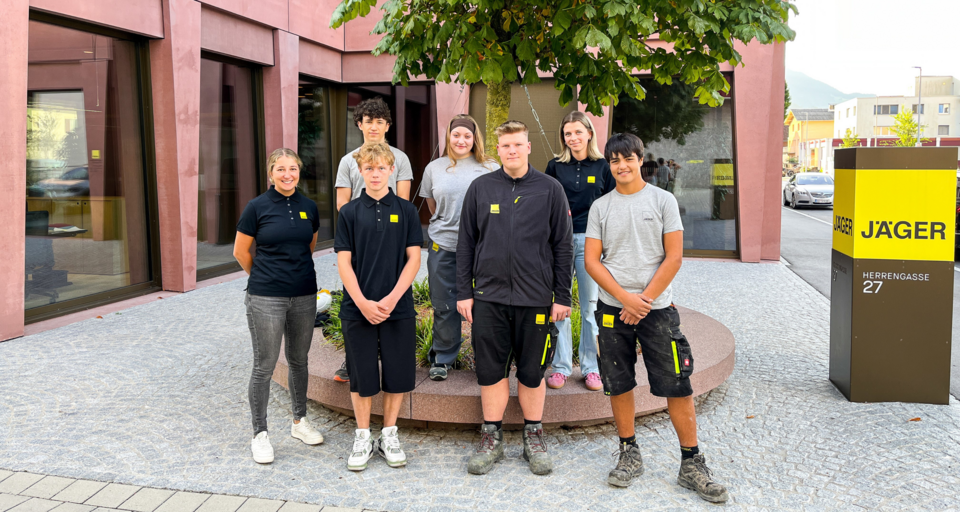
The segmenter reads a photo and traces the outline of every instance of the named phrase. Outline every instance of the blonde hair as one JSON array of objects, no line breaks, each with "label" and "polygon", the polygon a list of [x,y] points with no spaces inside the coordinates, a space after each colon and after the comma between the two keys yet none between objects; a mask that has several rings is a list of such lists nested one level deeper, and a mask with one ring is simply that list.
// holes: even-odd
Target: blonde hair
[{"label": "blonde hair", "polygon": [[498,138],[507,135],[517,133],[526,133],[529,137],[529,129],[523,122],[516,120],[508,120],[496,128],[495,132]]},{"label": "blonde hair", "polygon": [[374,163],[381,162],[385,163],[389,166],[393,166],[395,162],[395,158],[390,146],[384,143],[375,143],[373,144],[365,144],[358,149],[353,155],[359,168],[362,168],[363,164],[371,162]]},{"label": "blonde hair", "polygon": [[298,169],[302,169],[302,161],[296,152],[287,148],[280,148],[273,151],[269,156],[267,162],[268,176],[268,182],[273,184],[272,173],[277,161],[279,158],[286,157],[292,158],[296,162]]},{"label": "blonde hair", "polygon": [[473,117],[467,114],[458,114],[452,118],[446,131],[445,148],[446,146],[446,155],[450,161],[450,165],[446,168],[448,170],[456,166],[457,160],[452,148],[451,142],[452,126],[455,120],[466,119],[473,122],[474,128],[472,132],[474,136],[473,149],[472,147],[471,152],[478,163],[485,166],[489,162],[493,162],[493,160],[485,154],[483,137],[479,129],[479,125]]},{"label": "blonde hair", "polygon": [[587,145],[588,159],[593,160],[603,159],[603,155],[599,151],[594,127],[588,116],[579,111],[572,111],[565,116],[561,122],[559,133],[559,139],[560,145],[563,149],[560,155],[556,156],[557,161],[563,163],[568,163],[573,158],[572,151],[566,144],[564,137],[564,130],[566,125],[573,122],[579,122],[590,132],[590,139]]}]

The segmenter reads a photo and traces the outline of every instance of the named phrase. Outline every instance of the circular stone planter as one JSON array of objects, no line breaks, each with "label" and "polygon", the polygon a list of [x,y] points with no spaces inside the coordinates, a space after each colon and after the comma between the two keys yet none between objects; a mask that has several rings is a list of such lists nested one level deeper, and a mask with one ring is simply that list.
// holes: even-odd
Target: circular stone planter
[{"label": "circular stone planter", "polygon": [[[430,381],[427,368],[418,368],[416,374],[416,388],[404,398],[399,415],[404,424],[428,427],[432,424],[478,425],[483,422],[479,387],[473,370],[453,370],[445,382]],[[683,331],[691,346],[695,361],[691,382],[696,396],[706,393],[723,383],[733,371],[735,360],[735,343],[732,333],[721,323],[701,313],[678,306]],[[585,388],[578,367],[560,390],[547,389],[542,423],[550,425],[584,425],[608,422],[613,419],[609,398],[600,391],[590,391]],[[348,384],[335,382],[332,377],[343,361],[345,354],[326,342],[317,328],[309,355],[309,378],[307,397],[331,409],[352,416],[352,406]],[[666,409],[666,399],[652,396],[642,360],[639,356],[636,368],[638,386],[634,389],[637,417]],[[511,373],[510,398],[504,418],[504,424],[523,424],[523,419],[517,396],[517,382]],[[288,366],[282,350],[272,379],[287,388]],[[382,415],[382,402],[379,394],[373,401],[373,415]]]}]

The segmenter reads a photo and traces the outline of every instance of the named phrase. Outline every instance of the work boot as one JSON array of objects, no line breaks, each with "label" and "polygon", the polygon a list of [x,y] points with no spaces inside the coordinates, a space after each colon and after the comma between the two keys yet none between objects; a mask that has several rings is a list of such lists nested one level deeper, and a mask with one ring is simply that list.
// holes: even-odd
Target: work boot
[{"label": "work boot", "polygon": [[537,475],[544,475],[549,474],[552,470],[552,460],[548,452],[543,437],[543,431],[541,422],[536,424],[525,425],[523,433],[523,459],[528,461],[531,472]]},{"label": "work boot", "polygon": [[706,465],[704,454],[698,454],[691,458],[682,460],[678,478],[678,484],[685,488],[696,491],[700,498],[709,502],[716,503],[726,502],[728,498],[727,490],[720,484],[713,481],[712,476],[712,472]]},{"label": "work boot", "polygon": [[471,456],[468,462],[468,471],[470,474],[481,475],[485,474],[491,470],[496,462],[504,459],[503,434],[502,429],[497,429],[495,425],[485,424],[481,426],[481,438],[475,454]]},{"label": "work boot", "polygon": [[631,484],[633,479],[642,475],[644,471],[643,461],[639,447],[630,443],[620,443],[619,450],[619,459],[616,467],[609,472],[608,478],[607,482],[611,485],[619,487],[627,487]]}]

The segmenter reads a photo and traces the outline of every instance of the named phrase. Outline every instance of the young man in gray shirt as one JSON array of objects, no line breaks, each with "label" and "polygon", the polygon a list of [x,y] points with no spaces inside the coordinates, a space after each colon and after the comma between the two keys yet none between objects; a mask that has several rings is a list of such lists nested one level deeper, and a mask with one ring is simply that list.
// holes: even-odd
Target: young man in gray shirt
[{"label": "young man in gray shirt", "polygon": [[633,134],[616,134],[606,143],[605,154],[617,183],[615,190],[595,201],[589,212],[584,253],[586,270],[600,287],[596,318],[598,329],[599,366],[605,394],[609,396],[620,440],[619,464],[608,475],[608,484],[624,488],[643,473],[643,464],[634,429],[635,407],[633,390],[636,386],[636,343],[640,344],[652,395],[667,398],[668,411],[680,443],[682,460],[677,482],[682,486],[694,490],[706,501],[718,503],[728,500],[727,489],[714,481],[698,446],[695,408],[689,376],[693,371],[693,359],[688,342],[681,332],[678,312],[672,303],[671,283],[681,266],[683,246],[683,228],[676,199],[669,193],[644,181],[641,175],[643,142]]}]

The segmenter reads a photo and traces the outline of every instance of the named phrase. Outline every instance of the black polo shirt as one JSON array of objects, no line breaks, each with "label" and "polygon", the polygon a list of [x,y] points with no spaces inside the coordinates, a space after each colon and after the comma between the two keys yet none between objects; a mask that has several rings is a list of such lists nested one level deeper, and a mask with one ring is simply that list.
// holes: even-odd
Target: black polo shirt
[{"label": "black polo shirt", "polygon": [[248,292],[253,295],[280,297],[297,297],[317,293],[316,275],[310,245],[319,226],[319,213],[315,202],[296,191],[289,198],[272,189],[248,202],[237,224],[237,231],[255,238],[256,251],[248,282]]},{"label": "black polo shirt", "polygon": [[581,161],[572,158],[569,162],[563,163],[553,159],[549,161],[544,173],[557,179],[562,185],[570,207],[574,233],[586,233],[589,210],[595,200],[614,189],[617,184],[605,159],[592,160],[588,159]]},{"label": "black polo shirt", "polygon": [[[416,207],[410,202],[400,198],[391,191],[379,201],[370,197],[365,190],[359,196],[342,207],[339,214],[334,246],[336,252],[351,251],[351,263],[364,297],[369,300],[379,301],[392,292],[398,281],[407,260],[406,251],[407,247],[421,247],[423,242],[422,228]],[[391,314],[390,320],[416,317],[411,286],[404,294]],[[366,319],[345,290],[339,316],[346,320],[363,320]]]}]

